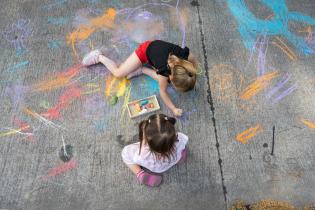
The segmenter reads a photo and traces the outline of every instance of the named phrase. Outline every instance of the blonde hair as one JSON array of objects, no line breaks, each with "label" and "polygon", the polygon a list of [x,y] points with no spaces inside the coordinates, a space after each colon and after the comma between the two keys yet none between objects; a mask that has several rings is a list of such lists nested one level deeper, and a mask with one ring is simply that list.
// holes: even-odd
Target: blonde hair
[{"label": "blonde hair", "polygon": [[171,82],[177,91],[186,92],[191,90],[195,87],[197,70],[195,66],[190,62],[186,60],[180,58],[174,55],[170,55],[168,58],[168,63],[173,67],[170,67],[171,73],[170,78]]}]

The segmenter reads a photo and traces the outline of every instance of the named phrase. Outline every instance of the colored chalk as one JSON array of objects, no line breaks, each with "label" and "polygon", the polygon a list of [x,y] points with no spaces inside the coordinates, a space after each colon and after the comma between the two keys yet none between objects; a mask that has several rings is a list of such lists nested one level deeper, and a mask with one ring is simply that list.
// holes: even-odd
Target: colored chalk
[{"label": "colored chalk", "polygon": [[139,103],[135,103],[137,104],[134,104],[136,111],[141,112],[141,108]]},{"label": "colored chalk", "polygon": [[110,105],[112,105],[112,106],[116,104],[118,100],[118,97],[117,96],[113,96],[110,100]]},{"label": "colored chalk", "polygon": [[149,103],[149,101],[147,100],[142,100],[144,101],[140,101],[140,106],[143,106]]},{"label": "colored chalk", "polygon": [[127,105],[129,116],[132,118],[136,117],[149,113],[159,110],[160,108],[158,101],[155,95],[153,95],[146,98],[130,102]]},{"label": "colored chalk", "polygon": [[146,104],[141,107],[143,109],[154,108],[154,104],[152,103],[148,104]]}]

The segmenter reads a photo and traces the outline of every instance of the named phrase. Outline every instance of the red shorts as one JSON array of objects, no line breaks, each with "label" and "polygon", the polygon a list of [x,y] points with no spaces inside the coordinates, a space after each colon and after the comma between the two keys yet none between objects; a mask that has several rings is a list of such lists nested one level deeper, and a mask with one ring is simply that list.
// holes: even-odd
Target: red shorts
[{"label": "red shorts", "polygon": [[152,41],[147,41],[145,42],[140,44],[136,50],[135,51],[136,54],[140,60],[142,64],[147,63],[148,63],[148,61],[146,53],[147,48],[151,42]]}]

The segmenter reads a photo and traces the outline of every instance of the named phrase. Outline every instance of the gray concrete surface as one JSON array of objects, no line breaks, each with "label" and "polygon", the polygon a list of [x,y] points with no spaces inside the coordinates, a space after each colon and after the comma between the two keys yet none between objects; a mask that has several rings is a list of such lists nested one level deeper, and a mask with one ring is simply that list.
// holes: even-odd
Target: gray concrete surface
[{"label": "gray concrete surface", "polygon": [[[262,1],[252,0],[182,1],[170,0],[134,1],[86,0],[1,0],[0,15],[1,40],[0,129],[0,209],[208,209],[215,210],[228,208],[237,198],[249,203],[264,199],[274,199],[286,201],[298,208],[315,202],[315,174],[314,136],[315,120],[314,101],[315,77],[314,70],[315,56],[314,19],[315,3],[311,0]],[[124,86],[124,81],[114,81],[103,66],[97,65],[87,69],[74,67],[87,52],[95,48],[102,48],[109,57],[120,62],[130,54],[140,42],[151,38],[157,38],[188,46],[199,59],[202,70],[195,90],[184,94],[168,89],[175,103],[185,111],[184,117],[178,119],[177,129],[190,137],[188,161],[184,164],[174,167],[165,173],[163,183],[160,187],[152,189],[139,185],[133,175],[122,162],[120,152],[123,145],[136,138],[138,124],[144,117],[131,120],[124,108],[124,103],[158,93],[157,83],[144,76],[134,79]],[[61,159],[63,145],[67,145],[66,153],[73,156],[69,162],[64,163]],[[119,95],[118,103],[112,107],[110,100],[113,95]],[[162,107],[161,112],[170,114],[158,97]],[[290,16],[289,11],[301,12]]]}]

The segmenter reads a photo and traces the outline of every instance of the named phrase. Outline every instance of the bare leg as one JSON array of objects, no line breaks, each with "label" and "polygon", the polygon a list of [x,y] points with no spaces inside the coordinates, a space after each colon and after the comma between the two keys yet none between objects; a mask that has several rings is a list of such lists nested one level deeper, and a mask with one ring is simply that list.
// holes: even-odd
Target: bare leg
[{"label": "bare leg", "polygon": [[156,71],[146,67],[142,67],[142,71],[144,75],[145,74],[149,76],[155,80],[158,81],[158,76],[156,72]]},{"label": "bare leg", "polygon": [[142,66],[142,63],[134,51],[118,68],[117,64],[115,62],[108,58],[103,55],[99,55],[99,61],[105,65],[114,76],[118,77],[122,77],[126,76],[130,73],[137,70],[138,68]]},{"label": "bare leg", "polygon": [[139,165],[135,164],[126,164],[129,169],[136,175],[142,170]]}]

